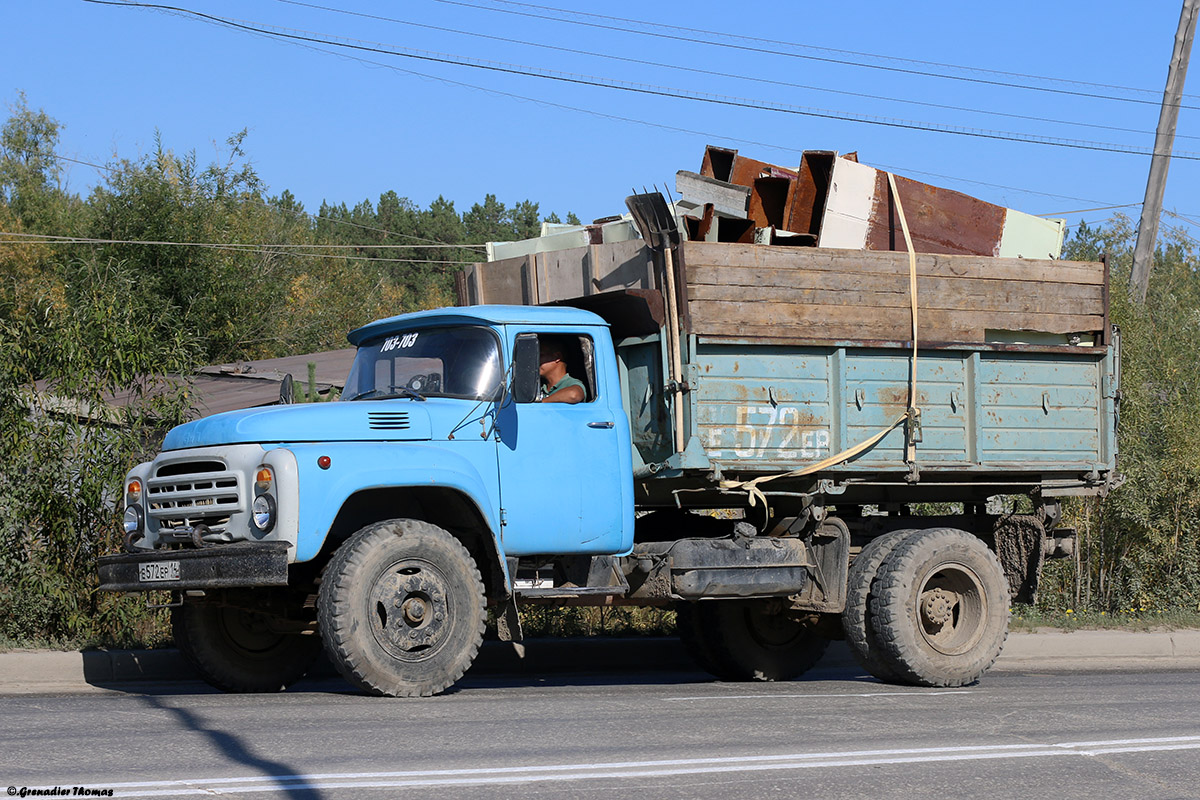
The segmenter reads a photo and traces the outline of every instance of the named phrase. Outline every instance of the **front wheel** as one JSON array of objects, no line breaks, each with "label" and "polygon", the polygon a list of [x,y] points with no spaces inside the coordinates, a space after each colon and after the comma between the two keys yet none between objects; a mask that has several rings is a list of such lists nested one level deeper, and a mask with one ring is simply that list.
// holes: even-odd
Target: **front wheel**
[{"label": "front wheel", "polygon": [[186,603],[172,611],[172,626],[176,646],[207,683],[226,692],[278,692],[302,678],[321,651],[321,640],[317,635],[276,632],[269,615],[244,608],[208,603]]},{"label": "front wheel", "polygon": [[324,573],[318,597],[319,625],[329,658],[346,679],[367,693],[399,697],[428,696],[444,691],[460,679],[473,662],[481,643],[486,617],[483,585],[477,566],[464,546],[446,531],[423,521],[398,519],[370,525],[357,532],[338,549]]},{"label": "front wheel", "polygon": [[915,533],[899,543],[878,569],[871,586],[870,608],[880,655],[900,680],[922,686],[951,687],[975,683],[995,661],[1006,639],[1009,614],[1009,592],[1003,571],[995,554],[975,536],[960,530],[941,528]]}]

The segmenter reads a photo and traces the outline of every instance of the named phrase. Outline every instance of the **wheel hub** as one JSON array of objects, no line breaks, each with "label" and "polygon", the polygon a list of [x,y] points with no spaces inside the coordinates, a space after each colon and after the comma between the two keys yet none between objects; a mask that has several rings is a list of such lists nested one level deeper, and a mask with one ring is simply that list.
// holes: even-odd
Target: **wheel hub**
[{"label": "wheel hub", "polygon": [[922,614],[928,623],[935,626],[944,626],[953,619],[953,611],[958,602],[958,598],[954,595],[941,588],[936,588],[925,593],[922,598],[921,607]]},{"label": "wheel hub", "polygon": [[917,620],[919,630],[926,642],[936,651],[947,656],[961,655],[970,651],[984,634],[987,627],[988,605],[980,579],[969,566],[954,561],[941,564],[921,581],[922,589],[918,596]]},{"label": "wheel hub", "polygon": [[441,576],[431,569],[403,568],[380,580],[374,593],[376,612],[372,622],[376,635],[383,644],[397,654],[410,655],[437,647],[442,641],[447,628],[448,612],[445,589]]}]

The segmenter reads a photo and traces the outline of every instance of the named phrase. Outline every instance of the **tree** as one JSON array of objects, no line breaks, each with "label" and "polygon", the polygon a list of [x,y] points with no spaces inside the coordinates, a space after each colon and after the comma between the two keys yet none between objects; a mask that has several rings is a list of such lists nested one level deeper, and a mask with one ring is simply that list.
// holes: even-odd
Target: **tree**
[{"label": "tree", "polygon": [[[1123,292],[1111,292],[1112,318],[1122,331],[1119,464],[1126,483],[1103,501],[1087,501],[1075,504],[1071,515],[1081,534],[1081,571],[1072,577],[1082,603],[1105,610],[1143,606],[1195,608],[1200,601],[1200,438],[1195,434],[1200,425],[1200,256],[1193,242],[1177,231],[1165,237],[1158,250],[1145,305]],[[1134,232],[1129,220],[1122,216],[1106,227],[1080,226],[1064,248],[1064,258],[1094,260],[1106,252],[1112,272],[1112,286],[1129,279]]]},{"label": "tree", "polygon": [[61,124],[42,110],[34,111],[29,108],[24,94],[20,93],[16,102],[10,108],[11,115],[0,132],[0,200],[7,204],[26,229],[34,232],[57,233],[65,215],[65,196],[60,187],[61,165],[56,153]]},{"label": "tree", "polygon": [[193,152],[180,157],[164,147],[158,136],[154,153],[136,162],[119,161],[88,201],[92,212],[91,232],[96,238],[164,244],[111,244],[102,249],[101,256],[130,264],[139,274],[139,291],[178,311],[180,317],[169,323],[199,332],[207,360],[214,362],[270,354],[275,334],[274,324],[290,277],[297,267],[293,257],[263,246],[265,236],[286,244],[285,236],[307,237],[306,226],[277,224],[280,216],[263,199],[263,185],[243,152],[244,131],[229,138],[226,160],[201,169]]},{"label": "tree", "polygon": [[195,340],[185,330],[168,325],[174,310],[157,304],[138,289],[139,274],[128,265],[92,259],[75,265],[64,304],[39,301],[23,315],[0,322],[0,444],[5,456],[0,466],[0,634],[13,638],[127,641],[153,624],[139,602],[96,594],[96,557],[119,548],[118,513],[124,472],[135,463],[149,456],[166,428],[185,419],[190,405],[187,376],[195,370]]},{"label": "tree", "polygon": [[512,234],[515,239],[526,239],[540,236],[541,226],[539,211],[539,204],[525,199],[512,208],[509,215],[511,222]]},{"label": "tree", "polygon": [[461,217],[466,239],[473,243],[481,243],[491,241],[507,241],[513,239],[513,233],[509,218],[509,212],[503,203],[499,202],[494,194],[487,194],[482,204],[477,203]]}]

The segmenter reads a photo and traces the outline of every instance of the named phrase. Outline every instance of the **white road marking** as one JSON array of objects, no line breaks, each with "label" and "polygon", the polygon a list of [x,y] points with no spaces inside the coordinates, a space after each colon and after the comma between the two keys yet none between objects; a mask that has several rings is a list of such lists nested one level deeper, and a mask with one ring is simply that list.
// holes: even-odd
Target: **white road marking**
[{"label": "white road marking", "polygon": [[973,690],[939,690],[937,691],[907,691],[885,692],[844,693],[779,694],[775,693],[728,695],[717,695],[666,697],[663,701],[693,701],[762,699],[773,700],[779,698],[800,698],[809,699],[832,698],[910,697],[918,697],[971,694]]},{"label": "white road marking", "polygon": [[443,786],[502,785],[533,782],[605,780],[708,774],[899,764],[1071,756],[1089,757],[1125,753],[1200,750],[1200,735],[1055,743],[1003,744],[930,748],[916,748],[615,762],[595,764],[526,765],[507,767],[380,772],[303,774],[110,783],[93,779],[78,781],[73,784],[113,788],[117,797],[220,795],[304,789],[392,789]]}]

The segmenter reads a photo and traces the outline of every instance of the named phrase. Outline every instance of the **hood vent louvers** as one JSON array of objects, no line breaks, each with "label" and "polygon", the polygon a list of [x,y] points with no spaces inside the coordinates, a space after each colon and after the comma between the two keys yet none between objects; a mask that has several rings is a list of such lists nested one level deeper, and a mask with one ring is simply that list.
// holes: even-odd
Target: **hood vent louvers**
[{"label": "hood vent louvers", "polygon": [[408,412],[379,411],[379,412],[368,412],[369,425],[372,430],[407,430],[410,426]]}]

